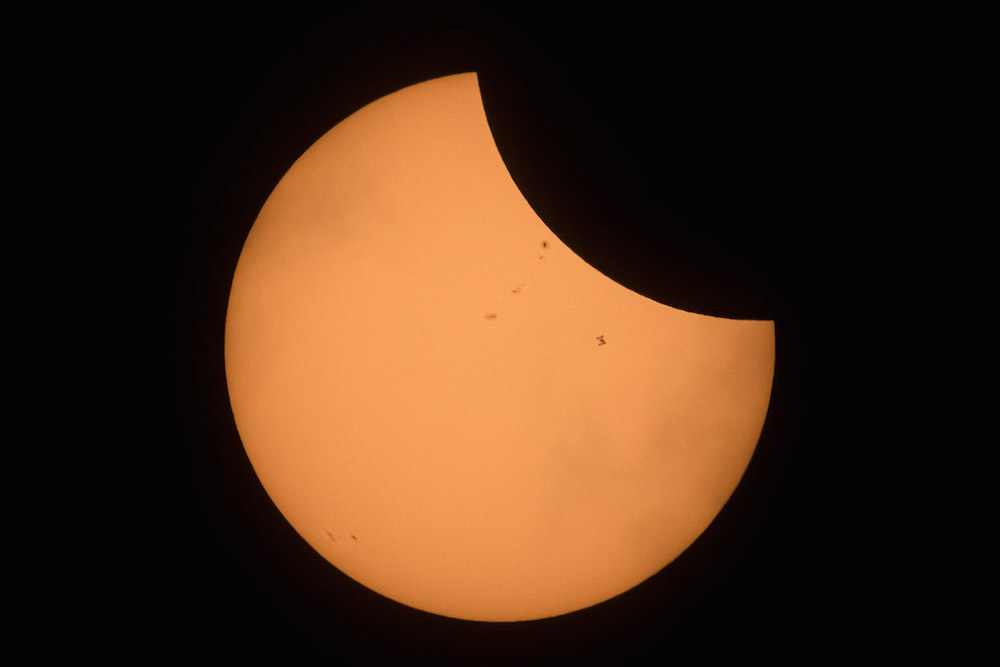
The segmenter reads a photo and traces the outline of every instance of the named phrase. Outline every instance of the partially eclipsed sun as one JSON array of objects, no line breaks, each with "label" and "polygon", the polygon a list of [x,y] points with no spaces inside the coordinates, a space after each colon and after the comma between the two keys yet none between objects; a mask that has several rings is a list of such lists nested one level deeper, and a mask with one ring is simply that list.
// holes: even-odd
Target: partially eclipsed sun
[{"label": "partially eclipsed sun", "polygon": [[383,596],[428,612],[465,619],[508,622],[554,616],[594,605],[634,587],[670,563],[705,530],[738,485],[755,448],[767,412],[774,365],[773,322],[729,320],[679,311],[634,293],[595,270],[563,244],[533,212],[512,180],[493,141],[473,73],[431,80],[386,96],[345,119],[309,148],[278,183],[248,235],[233,278],[225,330],[226,375],[235,422],[248,456],[270,498],[302,537],[339,570]]}]

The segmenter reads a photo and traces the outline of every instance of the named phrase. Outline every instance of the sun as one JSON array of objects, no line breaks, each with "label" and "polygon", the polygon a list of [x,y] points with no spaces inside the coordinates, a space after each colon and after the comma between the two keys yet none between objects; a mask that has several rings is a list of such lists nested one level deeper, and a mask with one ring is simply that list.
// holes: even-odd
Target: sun
[{"label": "sun", "polygon": [[490,621],[515,621],[555,616],[600,603],[637,585],[666,566],[702,533],[736,489],[753,453],[767,413],[774,367],[774,327],[771,321],[723,319],[690,313],[657,303],[618,284],[583,261],[537,217],[512,180],[493,141],[473,72],[426,81],[386,96],[344,120],[309,148],[278,183],[249,233],[232,280],[225,335],[226,376],[234,418],[248,457],[271,499],[300,535],[334,566],[374,591],[409,606],[450,617]]}]

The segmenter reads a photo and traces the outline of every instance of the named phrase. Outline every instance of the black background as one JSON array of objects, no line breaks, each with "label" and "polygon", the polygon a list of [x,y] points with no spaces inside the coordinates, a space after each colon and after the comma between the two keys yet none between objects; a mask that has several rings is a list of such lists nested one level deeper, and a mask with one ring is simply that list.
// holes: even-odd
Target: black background
[{"label": "black background", "polygon": [[[286,8],[189,11],[169,16],[167,127],[171,204],[173,429],[168,440],[173,557],[164,572],[170,584],[164,599],[149,602],[163,612],[164,643],[193,657],[296,663],[307,658],[347,664],[565,664],[662,663],[676,657],[801,657],[849,655],[886,634],[880,611],[894,598],[875,547],[878,529],[865,502],[867,485],[853,462],[875,436],[852,431],[869,409],[836,371],[866,314],[842,317],[853,274],[868,258],[855,239],[873,232],[858,212],[879,154],[869,142],[886,88],[876,34],[828,16],[683,16],[668,12],[573,7],[563,11],[513,4],[477,9],[437,4],[430,10],[375,3],[305,13]],[[225,309],[233,271],[246,234],[271,190],[295,159],[332,126],[368,102],[420,80],[477,70],[490,125],[513,177],[541,218],[581,256],[615,280],[668,305],[713,315],[776,320],[777,360],[772,402],[759,446],[741,485],[716,521],[679,559],[641,586],[596,607],[553,619],[496,626],[432,616],[382,598],[337,572],[302,540],[277,511],[255,477],[237,436],[227,398],[222,354]]]}]

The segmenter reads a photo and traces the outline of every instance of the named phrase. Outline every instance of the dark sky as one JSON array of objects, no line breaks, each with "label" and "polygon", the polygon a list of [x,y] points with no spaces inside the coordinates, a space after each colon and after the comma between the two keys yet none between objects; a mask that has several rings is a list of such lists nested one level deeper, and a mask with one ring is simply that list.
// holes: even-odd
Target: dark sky
[{"label": "dark sky", "polygon": [[[838,342],[856,334],[857,323],[845,321],[834,298],[861,222],[845,217],[845,192],[859,187],[858,136],[866,130],[858,112],[876,86],[854,58],[871,37],[854,29],[850,48],[830,22],[802,16],[796,30],[776,29],[768,16],[691,19],[667,14],[538,13],[531,5],[490,10],[400,10],[386,4],[375,9],[340,8],[314,14],[190,11],[172,18],[167,97],[171,202],[173,430],[169,449],[176,476],[169,499],[177,554],[171,568],[170,644],[194,657],[276,656],[408,664],[608,664],[646,655],[655,664],[676,654],[761,657],[848,653],[879,632],[869,615],[881,596],[868,583],[878,567],[870,560],[871,526],[849,474],[866,444],[851,423],[852,397],[830,371],[838,364]],[[711,315],[775,319],[778,357],[771,408],[756,455],[731,501],[702,537],[672,565],[639,587],[592,609],[545,621],[495,626],[440,618],[387,601],[340,574],[302,541],[267,498],[242,451],[229,408],[221,355],[228,286],[244,239],[263,201],[288,167],[318,137],[368,101],[434,76],[478,70],[488,117],[511,174],[542,219],[575,251],[615,280],[666,304]]]}]

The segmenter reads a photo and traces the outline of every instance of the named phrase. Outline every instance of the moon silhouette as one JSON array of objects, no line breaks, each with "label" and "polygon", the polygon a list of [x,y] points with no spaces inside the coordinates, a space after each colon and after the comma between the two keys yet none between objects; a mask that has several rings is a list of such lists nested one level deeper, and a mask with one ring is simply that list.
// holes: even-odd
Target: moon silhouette
[{"label": "moon silhouette", "polygon": [[725,319],[678,310],[631,291],[594,269],[562,242],[532,210],[511,178],[492,138],[474,72],[426,81],[381,98],[341,122],[306,151],[275,187],[247,236],[232,282],[225,327],[226,380],[237,429],[253,468],[271,499],[296,531],[333,566],[370,589],[403,604],[439,615],[483,621],[516,621],[556,616],[598,604],[634,587],[665,567],[695,541],[728,501],[751,459],[767,413],[774,367],[774,327],[771,321]]}]

